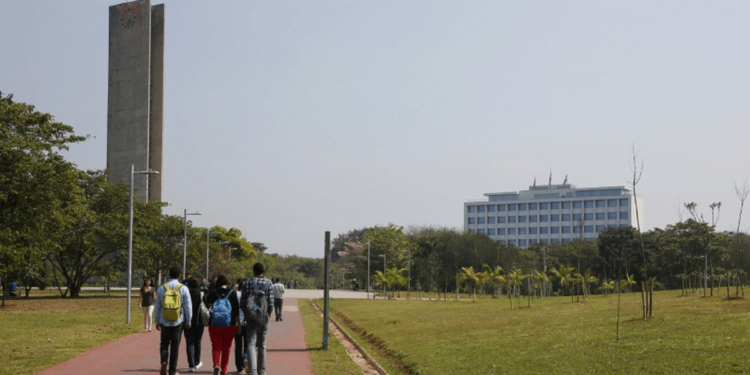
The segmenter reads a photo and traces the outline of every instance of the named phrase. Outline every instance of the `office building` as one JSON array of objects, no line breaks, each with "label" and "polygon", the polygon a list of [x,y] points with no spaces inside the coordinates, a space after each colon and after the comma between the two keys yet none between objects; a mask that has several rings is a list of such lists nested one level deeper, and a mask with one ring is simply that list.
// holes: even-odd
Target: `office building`
[{"label": "office building", "polygon": [[489,193],[483,194],[488,198],[464,203],[464,229],[473,233],[484,234],[498,241],[521,247],[526,247],[539,243],[565,243],[575,239],[592,240],[607,227],[618,227],[631,226],[636,227],[636,203],[643,226],[643,207],[641,199],[634,196],[632,189],[626,186],[614,186],[587,188],[578,188],[574,185],[567,184],[567,180],[561,185],[530,186],[528,190],[513,192]]}]

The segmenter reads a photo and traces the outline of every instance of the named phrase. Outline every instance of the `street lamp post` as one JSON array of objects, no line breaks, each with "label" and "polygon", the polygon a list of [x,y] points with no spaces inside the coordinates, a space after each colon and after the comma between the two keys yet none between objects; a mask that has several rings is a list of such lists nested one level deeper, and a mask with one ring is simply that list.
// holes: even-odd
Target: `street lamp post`
[{"label": "street lamp post", "polygon": [[189,213],[188,214],[186,209],[184,209],[184,230],[183,251],[183,260],[182,277],[186,277],[186,261],[187,229],[187,216],[190,215],[203,215],[199,212]]},{"label": "street lamp post", "polygon": [[145,171],[135,171],[134,165],[131,163],[130,181],[129,204],[129,220],[128,255],[128,281],[126,309],[127,309],[126,316],[126,323],[130,324],[131,317],[130,313],[131,307],[132,271],[132,254],[133,232],[133,213],[134,177],[135,174],[159,174],[159,172],[150,169]]},{"label": "street lamp post", "polygon": [[367,286],[366,284],[367,292],[367,299],[369,299],[370,293],[370,247],[370,243],[369,241],[367,242],[368,248],[368,262],[367,281]]},{"label": "street lamp post", "polygon": [[411,262],[411,250],[409,249],[405,250],[403,250],[408,252],[408,281],[407,298],[409,301],[410,297],[410,284],[411,278],[410,274],[411,268],[410,264]]}]

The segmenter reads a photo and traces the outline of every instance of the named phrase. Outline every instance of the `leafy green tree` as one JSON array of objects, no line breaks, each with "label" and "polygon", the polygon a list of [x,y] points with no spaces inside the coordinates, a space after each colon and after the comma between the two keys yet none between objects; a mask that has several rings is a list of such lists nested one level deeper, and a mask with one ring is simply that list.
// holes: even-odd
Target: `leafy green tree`
[{"label": "leafy green tree", "polygon": [[60,217],[49,210],[57,205],[61,195],[66,193],[65,189],[75,177],[70,176],[76,172],[71,164],[65,161],[59,152],[68,149],[70,145],[83,141],[85,137],[75,135],[71,126],[55,121],[52,115],[36,111],[35,106],[24,103],[13,102],[12,95],[4,96],[0,91],[0,274],[3,284],[7,283],[9,277],[20,274],[30,267],[38,268],[30,272],[35,273],[44,269],[38,269],[44,254],[43,249],[50,245],[46,234],[47,230],[55,228]]},{"label": "leafy green tree", "polygon": [[462,267],[461,273],[459,275],[459,280],[463,283],[469,283],[472,287],[473,292],[472,295],[473,301],[476,301],[476,290],[479,284],[480,284],[481,276],[479,273],[475,272],[472,265],[472,267]]}]

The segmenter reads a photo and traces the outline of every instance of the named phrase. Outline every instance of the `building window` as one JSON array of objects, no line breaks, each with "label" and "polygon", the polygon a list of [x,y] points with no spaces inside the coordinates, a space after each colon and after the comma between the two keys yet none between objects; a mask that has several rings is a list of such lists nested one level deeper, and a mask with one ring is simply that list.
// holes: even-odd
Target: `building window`
[{"label": "building window", "polygon": [[547,227],[541,227],[539,228],[540,234],[548,234],[549,232],[549,228]]},{"label": "building window", "polygon": [[562,241],[562,243],[568,243],[572,240],[569,238],[563,238]]},{"label": "building window", "polygon": [[469,231],[468,229],[469,233],[474,233],[474,229],[469,229]]},{"label": "building window", "polygon": [[620,227],[629,227],[629,225],[627,224],[620,224]]},{"label": "building window", "polygon": [[495,234],[495,228],[488,228],[487,231],[487,235],[492,236],[496,235]]},{"label": "building window", "polygon": [[518,234],[521,235],[526,235],[527,233],[527,228],[525,227],[520,227],[522,228],[518,228]]},{"label": "building window", "polygon": [[520,223],[524,223],[526,222],[526,218],[528,217],[524,216],[518,216],[518,222]]},{"label": "building window", "polygon": [[571,233],[571,227],[569,226],[562,226],[561,229],[563,234],[567,234]]},{"label": "building window", "polygon": [[545,210],[549,209],[549,204],[545,202],[546,203],[540,203],[539,208],[540,206],[540,210]]},{"label": "building window", "polygon": [[536,203],[529,203],[529,209],[530,211],[535,210],[539,209],[538,208],[538,204]]},{"label": "building window", "polygon": [[560,209],[560,202],[551,202],[550,205],[551,205],[551,209]]},{"label": "building window", "polygon": [[560,232],[560,227],[554,226],[552,227],[550,227],[550,233],[555,234],[559,234]]},{"label": "building window", "polygon": [[529,242],[530,245],[534,245],[538,243],[539,241],[536,239],[530,239]]},{"label": "building window", "polygon": [[485,207],[487,207],[483,205],[479,205],[478,207],[477,205],[477,212],[480,213],[484,213],[485,211]]},{"label": "building window", "polygon": [[546,239],[540,239],[540,243],[542,244],[546,244],[548,240]]},{"label": "building window", "polygon": [[607,215],[608,220],[617,220],[618,216],[618,213],[616,212],[608,212]]},{"label": "building window", "polygon": [[505,235],[506,231],[505,228],[498,228],[497,231],[498,235]]},{"label": "building window", "polygon": [[516,223],[516,217],[514,216],[508,216],[508,223]]},{"label": "building window", "polygon": [[611,223],[612,224],[608,224],[607,227],[609,227],[616,228],[617,226],[617,224]]},{"label": "building window", "polygon": [[515,246],[516,244],[516,240],[514,239],[510,239],[512,240],[508,240],[508,244]]},{"label": "building window", "polygon": [[484,217],[481,217],[477,218],[477,224],[485,224],[485,219]]},{"label": "building window", "polygon": [[628,218],[628,212],[620,212],[619,215],[620,219],[623,220],[627,220]]},{"label": "building window", "polygon": [[573,229],[573,233],[581,233],[581,228],[578,226],[573,226],[572,229]]},{"label": "building window", "polygon": [[539,221],[542,222],[548,222],[549,220],[549,215],[539,215]]},{"label": "building window", "polygon": [[525,204],[518,204],[518,211],[526,211],[527,209],[527,205]]},{"label": "building window", "polygon": [[555,222],[559,221],[559,214],[551,214],[550,217],[550,221]]},{"label": "building window", "polygon": [[514,204],[509,204],[507,205],[508,211],[516,211],[516,206],[518,205]]},{"label": "building window", "polygon": [[605,206],[605,200],[596,200],[596,208],[604,208]]},{"label": "building window", "polygon": [[572,217],[573,221],[577,221],[575,222],[582,220],[582,214],[578,213],[572,215],[574,216]]},{"label": "building window", "polygon": [[500,212],[505,212],[506,210],[506,205],[504,204],[501,204],[497,205],[497,211]]},{"label": "building window", "polygon": [[554,238],[556,239],[552,239],[551,238],[550,243],[558,243],[560,242],[559,239],[558,239]]},{"label": "building window", "polygon": [[596,233],[600,233],[604,230],[605,226],[603,225],[596,225]]},{"label": "building window", "polygon": [[530,227],[528,228],[528,232],[530,235],[534,235],[538,234],[538,228],[536,227]]},{"label": "building window", "polygon": [[477,206],[467,206],[467,212],[470,213],[474,213],[475,211],[475,207]]},{"label": "building window", "polygon": [[487,224],[495,224],[496,220],[497,219],[493,216],[491,217],[487,217]]},{"label": "building window", "polygon": [[594,201],[592,200],[588,200],[584,202],[584,207],[587,208],[594,208]]},{"label": "building window", "polygon": [[610,199],[608,200],[607,201],[607,206],[610,207],[618,207],[618,200],[616,199]]},{"label": "building window", "polygon": [[620,199],[619,202],[620,207],[628,207],[629,203],[628,199],[626,198],[622,198],[624,199]]},{"label": "building window", "polygon": [[562,214],[561,217],[562,221],[571,221],[571,214]]},{"label": "building window", "polygon": [[497,219],[497,223],[505,223],[506,221],[506,217],[504,216],[498,216]]},{"label": "building window", "polygon": [[524,239],[520,239],[518,242],[518,246],[521,247],[525,247],[527,245],[527,241]]},{"label": "building window", "polygon": [[534,222],[535,224],[538,220],[538,216],[536,215],[529,215],[529,222]]},{"label": "building window", "polygon": [[477,234],[485,234],[485,229],[477,229]]},{"label": "building window", "polygon": [[469,225],[476,224],[476,218],[468,218],[468,223]]},{"label": "building window", "polygon": [[592,233],[594,232],[594,228],[593,225],[588,225],[584,226],[584,232],[587,233]]},{"label": "building window", "polygon": [[596,220],[605,220],[605,213],[601,212],[603,213],[596,213]]},{"label": "building window", "polygon": [[583,206],[583,202],[581,201],[574,201],[573,204],[573,208],[576,209],[581,209]]},{"label": "building window", "polygon": [[495,212],[496,206],[497,205],[488,205],[487,208],[487,212]]},{"label": "building window", "polygon": [[508,235],[516,235],[516,228],[508,228]]},{"label": "building window", "polygon": [[566,202],[562,202],[562,209],[570,209],[571,207],[571,202],[569,201],[564,201]]}]

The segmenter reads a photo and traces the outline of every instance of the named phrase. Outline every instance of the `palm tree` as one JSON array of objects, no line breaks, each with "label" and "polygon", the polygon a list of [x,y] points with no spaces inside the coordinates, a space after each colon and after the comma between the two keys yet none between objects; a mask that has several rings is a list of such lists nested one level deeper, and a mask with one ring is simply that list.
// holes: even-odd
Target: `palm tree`
[{"label": "palm tree", "polygon": [[545,285],[545,280],[548,284],[550,281],[550,279],[546,272],[541,272],[537,270],[534,270],[533,276],[535,285],[535,289],[539,289],[540,293],[540,297],[542,297],[546,296],[547,291],[546,290],[542,290],[544,285]]},{"label": "palm tree", "polygon": [[594,275],[591,269],[590,268],[585,271],[585,272],[583,276],[584,277],[585,289],[585,293],[590,295],[591,294],[590,290],[590,286],[591,284],[595,284],[598,282],[598,278]]},{"label": "palm tree", "polygon": [[[397,267],[393,267],[386,270],[386,279],[390,281],[390,286],[394,289],[397,287],[402,287],[406,285],[408,280],[403,274],[408,270],[405,268],[398,269]],[[393,289],[391,293],[393,295]]]},{"label": "palm tree", "polygon": [[[377,286],[383,286],[388,290],[391,286],[392,285],[390,280],[389,279],[386,274],[385,274],[381,271],[377,270],[375,273],[374,278],[374,284]],[[390,298],[389,295],[388,298]]]},{"label": "palm tree", "polygon": [[635,284],[636,282],[633,274],[629,274],[625,279],[620,280],[621,285],[621,289],[623,288],[627,288],[629,292],[630,290],[630,286]]},{"label": "palm tree", "polygon": [[462,271],[459,275],[459,280],[462,282],[468,282],[472,283],[473,287],[473,301],[476,301],[476,288],[480,281],[480,275],[474,271],[473,266],[469,267],[462,267]]},{"label": "palm tree", "polygon": [[[500,266],[496,266],[494,270],[485,263],[483,266],[484,272],[483,270],[484,279],[483,284],[489,284],[494,287],[497,284],[501,284],[505,281],[502,277],[503,270]],[[501,295],[502,285],[497,285],[498,299],[499,299]]]},{"label": "palm tree", "polygon": [[[553,267],[551,271],[559,280],[562,288],[566,288],[571,281],[571,274],[575,269],[572,267],[568,267],[561,263],[557,269]],[[571,292],[571,302],[573,302],[573,295]]]}]

